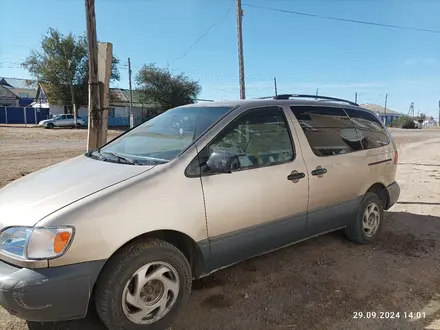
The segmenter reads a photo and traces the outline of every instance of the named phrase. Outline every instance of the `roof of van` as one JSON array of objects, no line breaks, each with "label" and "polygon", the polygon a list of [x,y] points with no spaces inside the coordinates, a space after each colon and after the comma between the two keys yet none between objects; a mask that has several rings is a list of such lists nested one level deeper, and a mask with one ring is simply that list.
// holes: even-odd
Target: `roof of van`
[{"label": "roof of van", "polygon": [[340,101],[317,100],[303,99],[291,99],[287,100],[265,99],[249,99],[247,100],[235,100],[225,101],[203,102],[187,105],[183,107],[233,107],[242,105],[251,106],[274,105],[278,104],[301,105],[317,105],[333,107],[340,107],[361,108],[355,105]]}]

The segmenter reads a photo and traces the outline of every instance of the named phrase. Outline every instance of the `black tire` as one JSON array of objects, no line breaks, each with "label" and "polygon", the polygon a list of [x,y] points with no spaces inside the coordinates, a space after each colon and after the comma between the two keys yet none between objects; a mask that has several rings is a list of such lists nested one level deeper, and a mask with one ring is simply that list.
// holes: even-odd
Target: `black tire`
[{"label": "black tire", "polygon": [[48,128],[46,129],[53,129],[55,127],[53,123],[48,123],[46,127]]},{"label": "black tire", "polygon": [[[191,268],[187,259],[179,249],[167,242],[159,240],[152,240],[148,241],[138,241],[125,247],[109,260],[99,277],[95,289],[95,302],[98,314],[109,330],[163,330],[170,326],[180,311],[187,303],[189,299],[191,290],[192,280]],[[128,319],[124,312],[122,307],[123,291],[126,284],[140,267],[155,261],[160,261],[165,262],[173,266],[179,276],[179,292],[174,305],[167,314],[157,321],[151,324],[143,325],[134,323]]]},{"label": "black tire", "polygon": [[77,129],[81,129],[82,127],[83,126],[79,123],[77,123],[76,126]]},{"label": "black tire", "polygon": [[[374,242],[380,235],[383,229],[384,219],[384,204],[382,199],[374,193],[370,192],[367,192],[364,197],[361,204],[357,217],[347,226],[345,232],[347,237],[352,241],[358,244],[368,244]],[[363,222],[364,213],[368,207],[373,205],[377,205],[379,217],[379,223],[375,232],[373,233],[367,234],[367,231],[364,227],[364,220]]]}]

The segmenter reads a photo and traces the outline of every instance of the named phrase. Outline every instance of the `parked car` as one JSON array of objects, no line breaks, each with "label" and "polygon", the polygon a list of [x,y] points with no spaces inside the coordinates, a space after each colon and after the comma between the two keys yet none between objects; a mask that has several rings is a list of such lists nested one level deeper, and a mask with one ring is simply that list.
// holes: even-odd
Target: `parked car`
[{"label": "parked car", "polygon": [[[303,95],[279,95],[275,99],[201,103],[174,108],[130,130],[96,150],[23,177],[0,190],[0,304],[12,314],[30,321],[56,321],[85,317],[92,294],[101,319],[109,329],[163,329],[169,326],[189,299],[193,279],[198,279],[230,265],[324,233],[342,229],[350,240],[360,244],[367,244],[377,239],[383,228],[384,214],[398,199],[401,190],[395,181],[398,153],[392,137],[374,113],[346,100]],[[81,180],[76,176],[65,173],[81,173]]]},{"label": "parked car", "polygon": [[[52,129],[56,127],[68,127],[73,128],[75,127],[74,116],[75,115],[67,114],[58,114],[60,115],[56,115],[49,119],[43,120],[38,123],[38,125],[48,129]],[[77,116],[76,125],[78,127],[80,127],[85,126],[85,122],[81,117]]]}]

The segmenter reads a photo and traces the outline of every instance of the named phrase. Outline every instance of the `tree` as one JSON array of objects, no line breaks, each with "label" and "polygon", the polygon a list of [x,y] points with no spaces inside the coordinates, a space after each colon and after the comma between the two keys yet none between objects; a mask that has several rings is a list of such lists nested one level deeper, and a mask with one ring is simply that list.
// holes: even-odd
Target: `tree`
[{"label": "tree", "polygon": [[182,73],[174,76],[168,69],[162,69],[153,64],[148,65],[144,65],[137,74],[135,80],[138,86],[138,90],[142,103],[152,103],[156,105],[158,113],[162,112],[174,107],[194,103],[201,91],[201,87],[198,82],[190,79]]},{"label": "tree", "polygon": [[398,118],[394,120],[393,119],[392,125],[393,127],[406,128],[414,128],[414,121],[410,116],[404,115]]},{"label": "tree", "polygon": [[[32,50],[30,54],[22,65],[26,69],[41,83],[45,85],[45,92],[47,96],[51,101],[61,105],[71,104],[76,117],[76,104],[83,105],[87,104],[88,96],[88,62],[87,41],[85,35],[77,37],[71,33],[64,35],[56,29],[50,28],[45,36],[44,34],[41,44],[41,50]],[[117,67],[119,60],[114,57],[112,63],[112,80],[120,80],[120,75]]]}]

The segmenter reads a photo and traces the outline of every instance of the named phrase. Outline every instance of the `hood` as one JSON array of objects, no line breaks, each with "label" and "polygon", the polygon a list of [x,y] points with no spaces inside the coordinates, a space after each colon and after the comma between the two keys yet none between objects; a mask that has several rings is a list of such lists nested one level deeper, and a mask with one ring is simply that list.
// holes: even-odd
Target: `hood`
[{"label": "hood", "polygon": [[0,229],[6,226],[16,225],[21,226],[32,226],[46,216],[63,207],[84,197],[134,176],[150,170],[154,166],[137,166],[100,161],[82,155],[27,175],[11,183],[0,190]]},{"label": "hood", "polygon": [[43,120],[39,122],[41,124],[51,122],[54,120],[52,119],[45,119],[47,120]]}]

